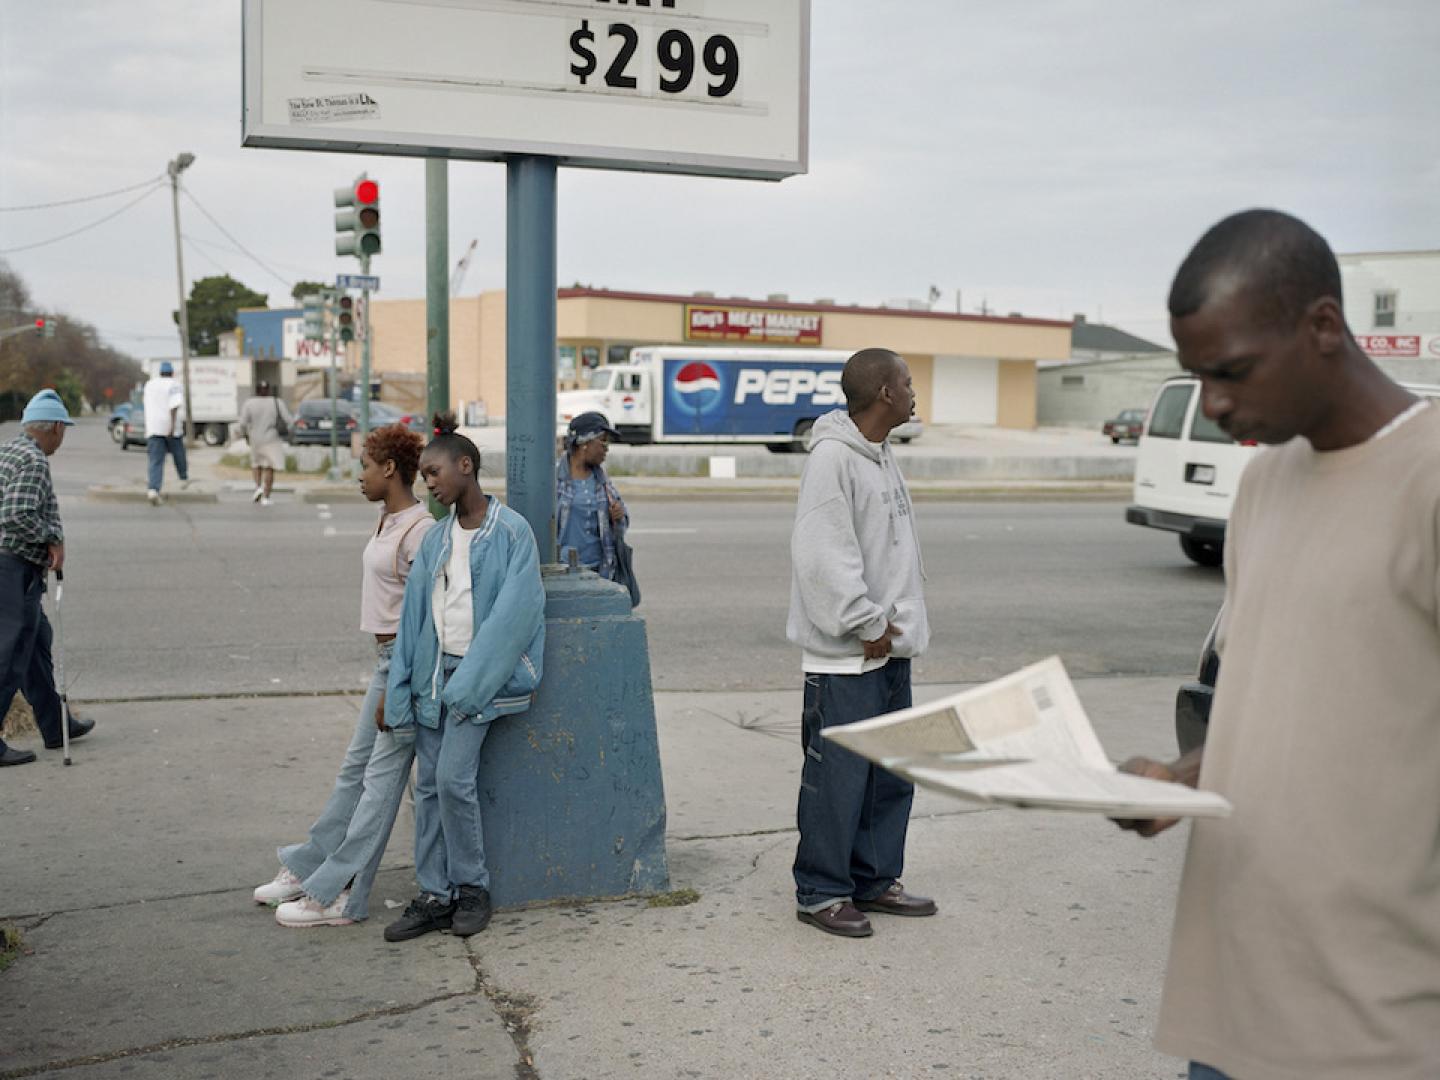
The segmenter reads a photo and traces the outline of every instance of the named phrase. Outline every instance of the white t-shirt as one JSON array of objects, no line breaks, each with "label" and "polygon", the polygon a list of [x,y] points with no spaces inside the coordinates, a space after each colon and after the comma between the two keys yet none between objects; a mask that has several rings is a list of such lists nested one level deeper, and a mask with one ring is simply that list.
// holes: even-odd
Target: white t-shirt
[{"label": "white t-shirt", "polygon": [[470,546],[480,528],[466,530],[459,526],[458,515],[451,526],[451,545],[450,556],[445,569],[436,583],[432,597],[432,614],[439,639],[441,653],[463,657],[471,642],[474,634]]},{"label": "white t-shirt", "polygon": [[171,429],[174,419],[172,410],[179,406],[182,424],[184,417],[184,396],[183,389],[177,380],[169,376],[157,376],[149,380],[144,387],[143,396],[146,436],[169,436],[179,433]]}]

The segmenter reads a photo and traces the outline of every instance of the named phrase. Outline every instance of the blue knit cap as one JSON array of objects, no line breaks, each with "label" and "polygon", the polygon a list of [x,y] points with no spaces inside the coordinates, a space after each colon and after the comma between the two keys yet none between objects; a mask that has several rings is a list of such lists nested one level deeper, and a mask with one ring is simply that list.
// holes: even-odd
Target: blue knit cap
[{"label": "blue knit cap", "polygon": [[37,393],[29,402],[22,413],[22,424],[54,422],[59,422],[72,427],[74,422],[70,419],[64,403],[55,389],[45,389]]}]

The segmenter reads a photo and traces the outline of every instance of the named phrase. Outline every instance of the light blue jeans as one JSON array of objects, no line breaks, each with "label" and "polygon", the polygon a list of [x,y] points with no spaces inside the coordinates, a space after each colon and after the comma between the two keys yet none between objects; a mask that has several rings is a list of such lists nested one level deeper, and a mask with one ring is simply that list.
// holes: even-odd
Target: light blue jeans
[{"label": "light blue jeans", "polygon": [[344,916],[357,920],[367,918],[370,892],[389,839],[414,756],[414,742],[376,729],[375,714],[386,686],[393,642],[378,646],[378,662],[360,709],[356,728],[343,760],[330,797],[304,843],[278,849],[279,861],[300,879],[306,895],[328,906],[353,881]]},{"label": "light blue jeans", "polygon": [[[424,893],[443,898],[455,898],[460,885],[488,888],[489,874],[485,863],[482,818],[478,793],[478,773],[481,750],[490,726],[441,707],[438,729],[417,725],[415,729],[416,778],[415,789],[415,856],[418,885]],[[461,660],[447,654],[443,660],[443,674],[447,681]]]}]

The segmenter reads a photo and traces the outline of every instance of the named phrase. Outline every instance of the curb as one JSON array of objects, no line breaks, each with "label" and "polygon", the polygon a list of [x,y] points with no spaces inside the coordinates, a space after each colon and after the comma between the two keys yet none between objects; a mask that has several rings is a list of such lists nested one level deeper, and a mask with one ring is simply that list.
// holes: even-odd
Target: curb
[{"label": "curb", "polygon": [[[87,497],[99,501],[148,503],[145,489],[124,488],[107,485],[91,485],[86,492]],[[220,500],[215,492],[193,489],[162,492],[162,505],[166,503],[216,503]]]}]

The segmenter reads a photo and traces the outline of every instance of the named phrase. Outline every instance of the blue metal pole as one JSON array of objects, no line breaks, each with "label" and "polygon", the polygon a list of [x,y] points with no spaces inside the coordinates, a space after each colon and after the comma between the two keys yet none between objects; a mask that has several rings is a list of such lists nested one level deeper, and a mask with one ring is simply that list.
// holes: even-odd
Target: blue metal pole
[{"label": "blue metal pole", "polygon": [[506,406],[507,444],[507,504],[526,519],[535,534],[542,564],[555,562],[555,496],[553,479],[556,421],[556,204],[557,165],[554,158],[521,155],[507,162],[507,383]]}]

